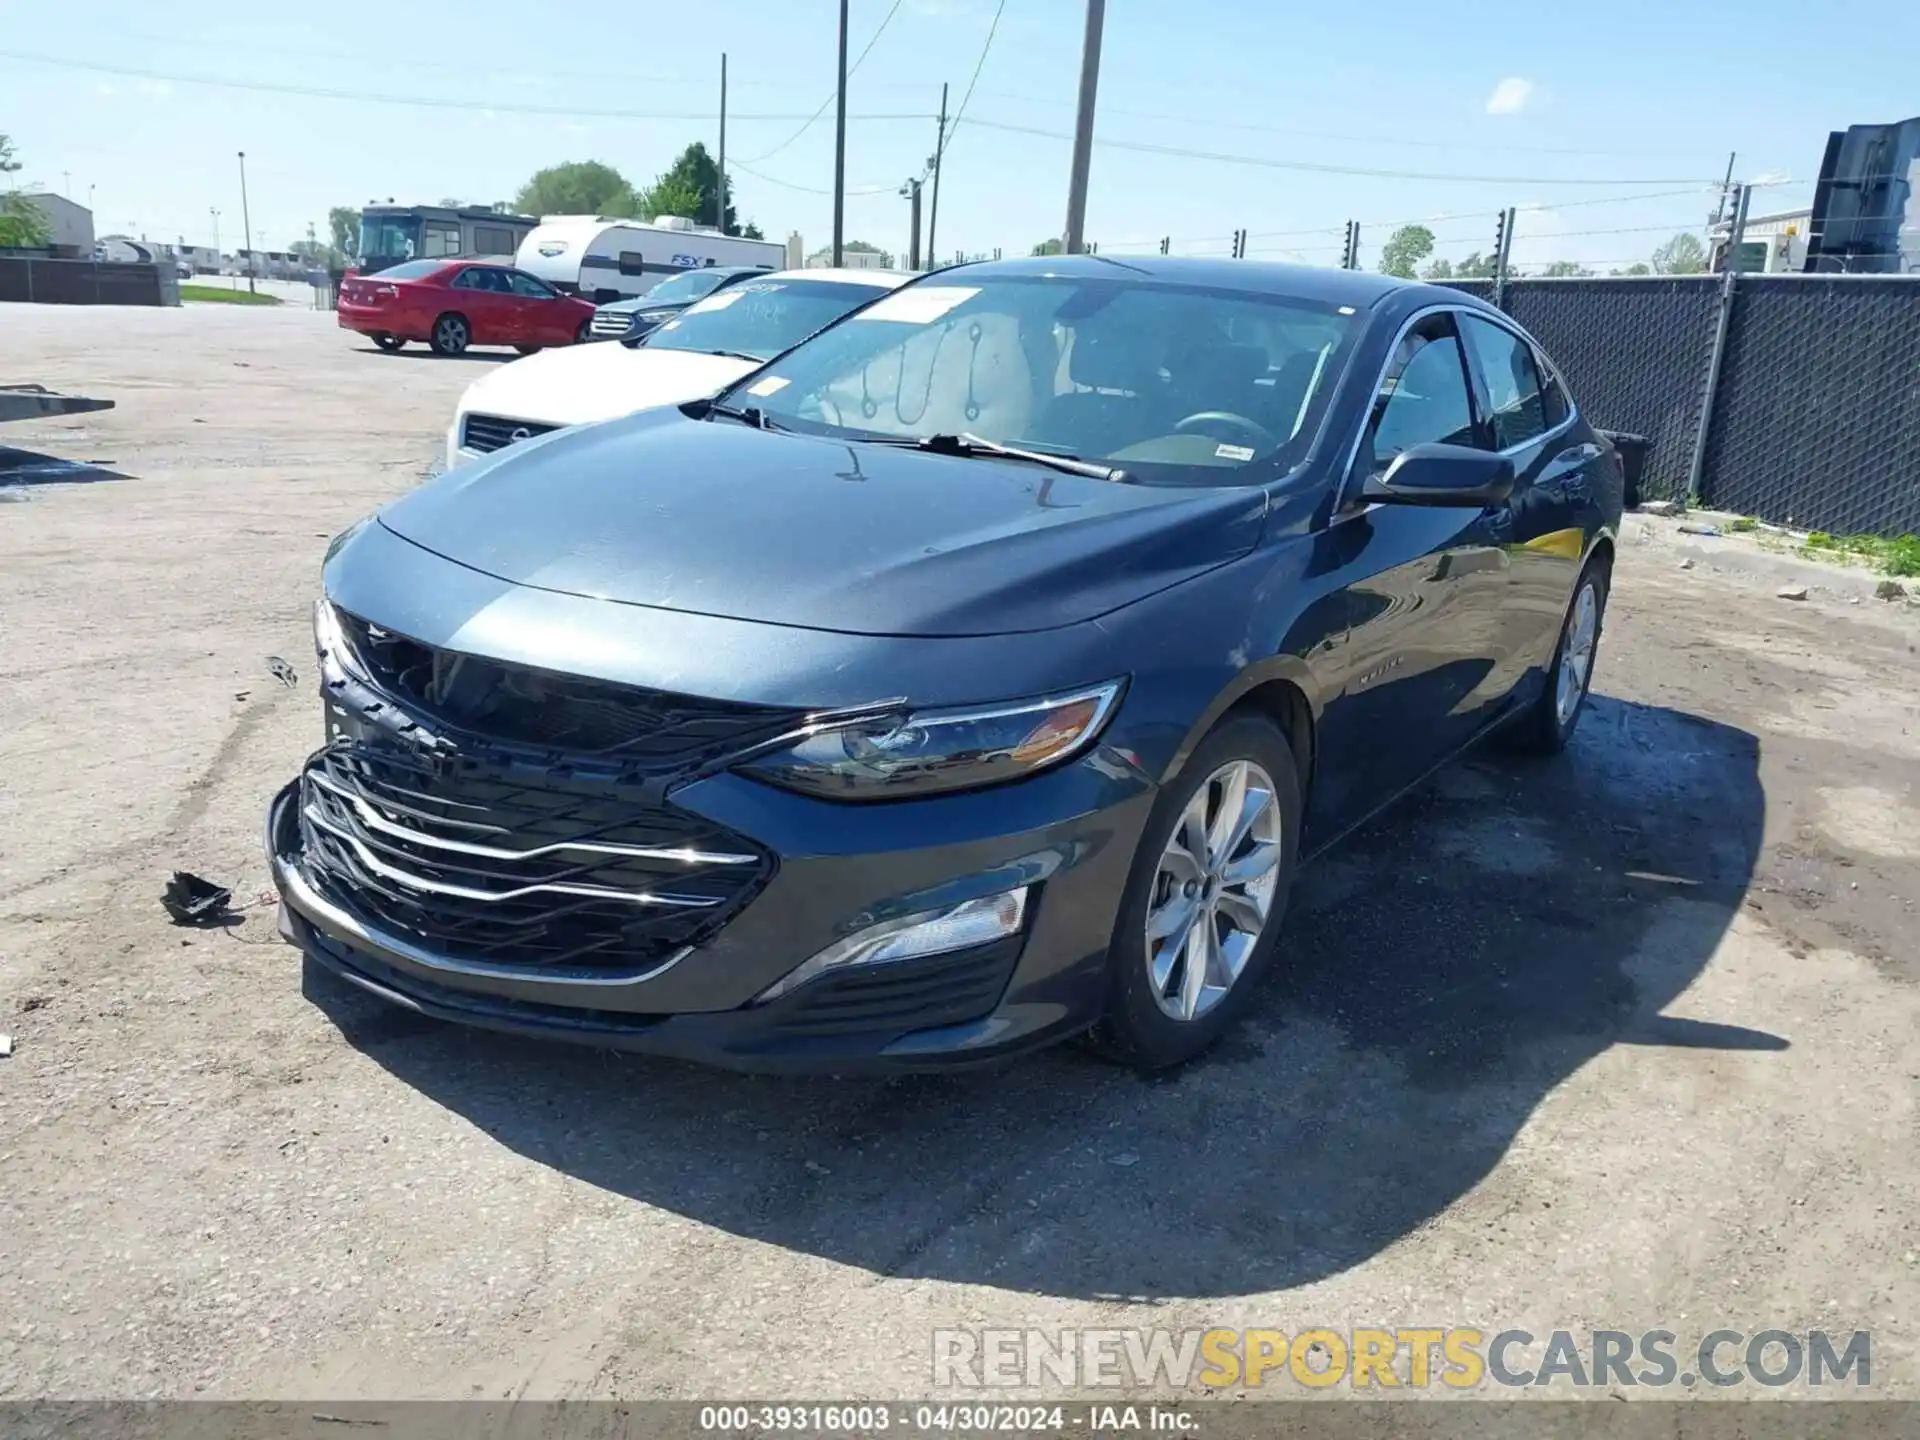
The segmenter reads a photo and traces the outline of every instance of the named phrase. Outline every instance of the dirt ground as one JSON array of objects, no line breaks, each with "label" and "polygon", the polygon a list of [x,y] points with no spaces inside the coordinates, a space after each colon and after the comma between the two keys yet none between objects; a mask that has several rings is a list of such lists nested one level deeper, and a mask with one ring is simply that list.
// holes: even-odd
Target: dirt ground
[{"label": "dirt ground", "polygon": [[[15,1048],[0,1064],[0,1397],[918,1396],[929,1392],[936,1326],[1394,1326],[1872,1331],[1875,1391],[1920,1396],[1913,1324],[1920,1313],[1920,930],[1920,607],[1874,600],[1869,579],[1802,566],[1811,598],[1777,599],[1782,559],[1687,551],[1669,522],[1629,519],[1591,709],[1569,755],[1529,765],[1490,755],[1458,764],[1300,880],[1283,974],[1249,1027],[1203,1064],[1148,1082],[1067,1051],[968,1076],[863,1081],[754,1079],[438,1026],[303,978],[263,907],[226,932],[173,928],[157,897],[175,867],[220,878],[246,903],[264,891],[263,806],[320,736],[307,618],[326,537],[431,471],[459,389],[504,357],[383,356],[310,310],[102,310],[0,307],[0,376],[115,398],[113,412],[0,430],[0,588],[0,1024]],[[269,673],[270,655],[300,671],[293,689]]]}]

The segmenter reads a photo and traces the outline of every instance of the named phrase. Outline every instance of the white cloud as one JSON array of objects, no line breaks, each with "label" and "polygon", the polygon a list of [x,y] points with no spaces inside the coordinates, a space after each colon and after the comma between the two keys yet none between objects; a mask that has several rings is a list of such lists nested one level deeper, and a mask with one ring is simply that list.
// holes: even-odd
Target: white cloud
[{"label": "white cloud", "polygon": [[156,99],[166,99],[172,95],[171,83],[164,80],[152,80],[144,79],[137,82],[136,88],[141,95]]},{"label": "white cloud", "polygon": [[1777,185],[1788,182],[1792,179],[1790,172],[1780,169],[1768,169],[1752,177],[1747,183],[1754,185]]},{"label": "white cloud", "polygon": [[1487,99],[1484,110],[1490,115],[1507,115],[1520,113],[1527,105],[1534,92],[1535,86],[1531,80],[1520,77],[1508,77],[1500,80]]},{"label": "white cloud", "polygon": [[113,96],[116,92],[115,88],[110,82],[100,81],[95,83],[93,88],[95,93],[102,96]]}]

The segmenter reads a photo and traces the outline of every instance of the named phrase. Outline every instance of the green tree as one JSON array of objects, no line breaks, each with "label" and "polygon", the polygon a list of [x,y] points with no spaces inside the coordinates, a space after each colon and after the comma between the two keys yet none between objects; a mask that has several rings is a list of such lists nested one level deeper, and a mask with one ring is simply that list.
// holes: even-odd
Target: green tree
[{"label": "green tree", "polygon": [[1707,258],[1705,248],[1701,241],[1691,233],[1681,232],[1655,250],[1651,257],[1653,273],[1664,275],[1687,275],[1705,273]]},{"label": "green tree", "polygon": [[1393,232],[1383,247],[1380,266],[1382,273],[1406,279],[1414,278],[1418,264],[1433,252],[1436,237],[1423,225],[1413,224],[1403,226]]},{"label": "green tree", "polygon": [[537,171],[518,192],[513,205],[519,212],[540,216],[561,214],[594,215],[635,218],[642,214],[640,198],[620,172],[601,162],[567,162]]},{"label": "green tree", "polygon": [[1541,272],[1542,276],[1548,278],[1571,278],[1591,276],[1594,272],[1581,266],[1578,262],[1560,260],[1549,263]]},{"label": "green tree", "polygon": [[724,214],[721,218],[717,198],[721,183],[718,165],[703,143],[696,141],[686,147],[670,167],[659,176],[645,194],[648,215],[679,214],[702,224],[720,224],[724,233],[754,239],[764,238],[758,227],[750,222],[741,224],[733,200],[732,178],[727,179]]},{"label": "green tree", "polygon": [[343,256],[357,255],[361,220],[361,213],[356,207],[336,206],[329,209],[327,214],[332,247]]},{"label": "green tree", "polygon": [[[0,246],[38,247],[47,245],[51,239],[51,230],[45,213],[32,199],[16,189],[0,190]],[[15,159],[11,140],[6,134],[0,132],[0,180],[18,172],[23,165]]]},{"label": "green tree", "polygon": [[1057,237],[1051,237],[1032,246],[1030,254],[1037,257],[1058,255],[1063,253],[1064,249],[1063,241]]},{"label": "green tree", "polygon": [[1611,273],[1617,277],[1641,277],[1648,276],[1653,273],[1652,268],[1645,262],[1635,262],[1622,269],[1616,269]]},{"label": "green tree", "polygon": [[1432,281],[1444,281],[1454,278],[1455,273],[1452,262],[1443,257],[1433,260],[1422,274],[1423,278]]},{"label": "green tree", "polygon": [[681,180],[663,176],[640,196],[640,214],[650,222],[663,214],[697,219],[703,202],[702,193]]}]

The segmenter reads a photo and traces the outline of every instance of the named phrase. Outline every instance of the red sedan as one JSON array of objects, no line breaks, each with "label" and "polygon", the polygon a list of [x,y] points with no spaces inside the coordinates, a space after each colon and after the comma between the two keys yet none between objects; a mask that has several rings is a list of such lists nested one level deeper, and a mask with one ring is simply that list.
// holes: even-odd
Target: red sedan
[{"label": "red sedan", "polygon": [[507,266],[461,260],[413,260],[367,276],[349,275],[342,281],[336,305],[339,326],[368,335],[380,349],[394,351],[409,341],[424,341],[437,355],[461,355],[470,345],[511,346],[523,353],[586,340],[595,305],[562,293],[537,278]]}]

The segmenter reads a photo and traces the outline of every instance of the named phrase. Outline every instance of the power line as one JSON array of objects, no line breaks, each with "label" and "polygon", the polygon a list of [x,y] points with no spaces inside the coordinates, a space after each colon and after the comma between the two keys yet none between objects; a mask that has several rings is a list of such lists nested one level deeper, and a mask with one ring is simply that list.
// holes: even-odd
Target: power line
[{"label": "power line", "polygon": [[[789,147],[811,128],[840,95],[837,86],[796,131],[778,145],[767,151],[753,157],[747,163],[759,163]],[[902,0],[895,1],[858,56],[847,69],[847,77],[851,78],[874,47],[900,8]]]},{"label": "power line", "polygon": [[953,133],[957,130],[964,117],[994,40],[1007,0],[999,0],[973,72],[949,130],[946,143],[950,144]]},{"label": "power line", "polygon": [[[1369,178],[1539,186],[1573,185],[1590,186],[1610,186],[1643,184],[1702,185],[1709,182],[1676,178],[1660,179],[1630,178],[1600,179],[1459,174],[1343,166],[1304,161],[1274,159],[1123,140],[1095,138],[1094,144],[1109,148],[1264,168]],[[1070,141],[1069,134],[1039,127],[976,119],[974,125],[1004,132]]]},{"label": "power line", "polygon": [[[807,194],[832,196],[832,188],[803,185],[765,174],[743,162],[729,160],[730,168],[737,169],[765,182],[781,188]],[[845,193],[850,196],[864,196],[895,192],[898,187],[889,185],[849,188]]]},{"label": "power line", "polygon": [[[717,110],[652,111],[443,98],[225,78],[170,72],[10,50],[0,50],[0,58],[137,79],[314,98],[491,113],[540,115],[567,118],[593,118],[635,120],[715,120]],[[922,120],[934,117],[928,111],[849,114],[849,119],[884,121]],[[801,119],[799,112],[729,112],[728,121],[773,121]]]}]

